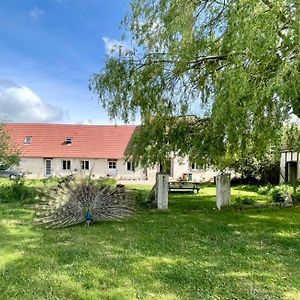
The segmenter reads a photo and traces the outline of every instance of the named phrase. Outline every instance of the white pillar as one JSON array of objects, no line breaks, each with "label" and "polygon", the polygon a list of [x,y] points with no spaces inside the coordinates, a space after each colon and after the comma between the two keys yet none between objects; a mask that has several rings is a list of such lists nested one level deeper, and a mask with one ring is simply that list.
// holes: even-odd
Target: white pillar
[{"label": "white pillar", "polygon": [[218,209],[221,210],[222,207],[230,205],[229,204],[231,195],[230,182],[230,174],[221,174],[216,176],[216,204]]},{"label": "white pillar", "polygon": [[157,174],[156,181],[156,187],[157,185],[156,192],[156,196],[157,208],[160,209],[167,209],[168,207],[168,189],[169,175],[165,174]]}]

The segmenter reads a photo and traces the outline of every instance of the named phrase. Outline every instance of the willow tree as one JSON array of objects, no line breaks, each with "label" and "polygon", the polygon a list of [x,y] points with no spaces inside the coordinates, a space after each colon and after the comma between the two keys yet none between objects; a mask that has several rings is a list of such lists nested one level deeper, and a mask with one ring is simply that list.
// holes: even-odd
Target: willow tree
[{"label": "willow tree", "polygon": [[258,158],[278,144],[282,126],[292,112],[300,118],[300,2],[295,0],[131,0],[131,13],[124,18],[124,28],[127,38],[131,38],[131,47],[117,49],[116,55],[108,56],[103,70],[91,78],[90,88],[96,92],[111,118],[121,118],[125,123],[140,116],[142,125],[135,137],[130,152],[133,157],[144,165],[150,165],[162,160],[173,152],[190,157],[193,161],[210,163],[220,168],[226,167],[232,160],[245,155],[251,155]]}]

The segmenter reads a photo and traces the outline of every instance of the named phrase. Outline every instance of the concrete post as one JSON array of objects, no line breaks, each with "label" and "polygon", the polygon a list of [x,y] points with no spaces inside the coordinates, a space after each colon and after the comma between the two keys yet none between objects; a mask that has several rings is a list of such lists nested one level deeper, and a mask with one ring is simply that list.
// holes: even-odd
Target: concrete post
[{"label": "concrete post", "polygon": [[168,207],[168,189],[169,175],[165,174],[157,174],[156,179],[156,198],[157,208],[160,209],[167,209]]},{"label": "concrete post", "polygon": [[229,204],[231,195],[230,182],[230,174],[221,174],[216,176],[216,204],[218,209],[221,210],[222,207],[230,205]]}]

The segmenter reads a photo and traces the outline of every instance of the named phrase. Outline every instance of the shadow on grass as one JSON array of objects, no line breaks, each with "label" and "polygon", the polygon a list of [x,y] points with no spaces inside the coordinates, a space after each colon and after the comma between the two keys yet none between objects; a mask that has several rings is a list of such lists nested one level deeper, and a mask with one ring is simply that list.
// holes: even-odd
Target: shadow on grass
[{"label": "shadow on grass", "polygon": [[47,230],[34,226],[31,221],[33,213],[25,207],[0,205],[0,239],[1,247],[0,270],[1,274],[0,283],[1,299],[177,299],[282,299],[287,291],[300,289],[298,277],[300,265],[299,231],[300,225],[300,209],[272,209],[237,212],[231,211],[220,212],[214,211],[214,196],[178,193],[170,195],[170,209],[166,212],[142,211],[135,218],[119,222],[104,222],[87,227],[82,225],[56,230]]},{"label": "shadow on grass", "polygon": [[233,188],[236,190],[242,191],[253,192],[257,192],[259,188],[259,186],[257,185],[232,185],[232,189]]},{"label": "shadow on grass", "polygon": [[215,200],[215,196],[209,196],[200,194],[202,193],[197,194],[193,193],[185,193],[179,192],[177,193],[173,193],[169,194],[169,206],[171,210],[174,210],[180,213],[182,211],[203,211],[212,210],[216,207]]}]

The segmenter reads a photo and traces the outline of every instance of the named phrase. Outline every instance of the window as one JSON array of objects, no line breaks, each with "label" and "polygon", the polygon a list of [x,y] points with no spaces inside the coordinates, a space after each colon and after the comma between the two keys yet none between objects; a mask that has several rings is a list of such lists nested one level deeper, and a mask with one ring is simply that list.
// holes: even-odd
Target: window
[{"label": "window", "polygon": [[66,137],[65,142],[65,144],[70,145],[68,144],[72,144],[72,139],[74,138],[70,137]]},{"label": "window", "polygon": [[108,160],[108,168],[111,169],[116,169],[117,167],[117,160],[115,159],[112,159]]},{"label": "window", "polygon": [[28,145],[31,144],[32,138],[32,136],[26,136],[24,140],[24,144]]},{"label": "window", "polygon": [[196,163],[192,163],[191,166],[192,171],[193,170],[197,170],[198,168],[197,164]]},{"label": "window", "polygon": [[199,164],[193,163],[191,165],[191,169],[194,170],[205,170],[207,169],[207,165],[205,164],[197,165]]},{"label": "window", "polygon": [[135,171],[135,167],[134,162],[130,161],[127,161],[127,170],[130,171]]},{"label": "window", "polygon": [[63,170],[71,170],[71,161],[69,160],[63,160],[62,162],[62,166]]},{"label": "window", "polygon": [[81,161],[81,169],[84,170],[89,170],[90,168],[90,162],[87,160],[83,160],[85,161]]}]

